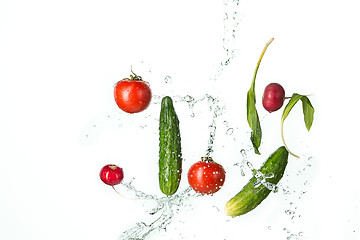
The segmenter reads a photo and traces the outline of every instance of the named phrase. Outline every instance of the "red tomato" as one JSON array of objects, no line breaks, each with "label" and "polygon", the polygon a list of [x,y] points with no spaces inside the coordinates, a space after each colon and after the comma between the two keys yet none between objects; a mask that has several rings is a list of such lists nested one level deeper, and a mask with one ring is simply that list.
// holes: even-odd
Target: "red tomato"
[{"label": "red tomato", "polygon": [[149,106],[151,99],[152,95],[151,90],[149,84],[141,79],[141,77],[134,74],[135,76],[131,75],[131,79],[126,78],[126,79],[121,80],[115,85],[114,90],[114,95],[115,101],[119,108],[128,113],[135,113],[140,112],[144,110]]},{"label": "red tomato", "polygon": [[212,194],[216,192],[221,188],[224,183],[225,179],[225,171],[221,165],[213,161],[210,157],[205,157],[207,158],[202,158],[202,161],[197,162],[191,166],[188,172],[188,181],[191,187],[197,192],[203,194]]},{"label": "red tomato", "polygon": [[103,182],[108,185],[113,186],[118,184],[122,181],[124,176],[123,173],[123,169],[115,165],[111,164],[107,165],[106,165],[101,169],[100,173],[100,177]]}]

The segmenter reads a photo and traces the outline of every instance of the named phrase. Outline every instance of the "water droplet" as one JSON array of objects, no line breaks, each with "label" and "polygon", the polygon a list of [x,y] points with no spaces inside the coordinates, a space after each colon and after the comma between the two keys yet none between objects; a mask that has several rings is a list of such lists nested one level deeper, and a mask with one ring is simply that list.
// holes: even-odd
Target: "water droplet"
[{"label": "water droplet", "polygon": [[249,162],[246,163],[248,167],[252,170],[254,169],[252,164]]},{"label": "water droplet", "polygon": [[266,174],[265,177],[266,178],[273,178],[274,176],[274,174],[272,173],[268,173],[270,174]]},{"label": "water droplet", "polygon": [[194,100],[194,98],[192,96],[188,95],[187,95],[182,99],[185,101],[189,103],[189,102],[193,102]]},{"label": "water droplet", "polygon": [[287,215],[291,215],[295,214],[295,212],[291,210],[285,210],[285,212]]},{"label": "water droplet", "polygon": [[171,76],[167,76],[164,78],[164,82],[168,84],[172,82],[172,80]]},{"label": "water droplet", "polygon": [[233,128],[229,128],[226,132],[227,135],[229,135],[233,134],[234,130]]},{"label": "water droplet", "polygon": [[234,49],[232,52],[232,57],[234,58],[238,55],[239,51],[238,49]]},{"label": "water droplet", "polygon": [[245,158],[246,156],[247,158],[246,151],[245,149],[241,149],[240,151],[241,155]]}]

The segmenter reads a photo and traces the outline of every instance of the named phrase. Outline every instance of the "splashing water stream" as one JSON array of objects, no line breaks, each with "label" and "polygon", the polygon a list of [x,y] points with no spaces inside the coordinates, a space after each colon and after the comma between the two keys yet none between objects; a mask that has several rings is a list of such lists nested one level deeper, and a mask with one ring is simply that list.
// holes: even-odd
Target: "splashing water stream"
[{"label": "splashing water stream", "polygon": [[128,189],[134,192],[139,199],[152,200],[156,201],[157,206],[150,211],[149,215],[155,217],[150,220],[151,223],[147,224],[143,221],[137,222],[135,226],[126,231],[122,233],[118,240],[129,240],[144,239],[155,230],[159,230],[166,229],[167,224],[170,224],[171,220],[175,213],[187,200],[191,198],[195,194],[190,192],[191,188],[190,187],[170,197],[166,197],[158,198],[152,195],[148,195],[142,192],[137,190],[129,184],[124,184]]}]

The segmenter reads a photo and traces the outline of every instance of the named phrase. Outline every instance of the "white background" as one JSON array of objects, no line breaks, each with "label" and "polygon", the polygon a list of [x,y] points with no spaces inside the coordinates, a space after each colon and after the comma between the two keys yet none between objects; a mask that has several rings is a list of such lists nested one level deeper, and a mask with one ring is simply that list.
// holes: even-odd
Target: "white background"
[{"label": "white background", "polygon": [[[137,0],[83,1],[79,0],[47,1],[1,0],[0,6],[0,239],[8,240],[23,239],[68,239],[107,240],[116,239],[121,233],[148,216],[146,203],[122,199],[99,180],[98,173],[103,164],[114,163],[124,167],[126,181],[133,179],[137,188],[145,192],[161,196],[157,184],[157,119],[159,112],[159,96],[192,96],[198,99],[206,93],[216,97],[225,108],[223,115],[217,119],[217,133],[214,145],[214,158],[226,167],[228,175],[225,186],[217,195],[194,199],[169,226],[168,232],[162,232],[161,239],[181,239],[255,239],[285,239],[292,234],[300,239],[360,239],[360,191],[358,185],[358,138],[359,130],[358,97],[360,38],[358,31],[359,18],[357,1],[329,1],[241,0],[238,6],[230,1],[149,1]],[[300,106],[296,106],[286,123],[286,138],[293,151],[302,155],[301,159],[289,158],[289,173],[281,181],[291,189],[291,195],[273,194],[253,213],[234,219],[225,217],[221,208],[247,181],[243,176],[240,184],[235,184],[235,171],[230,169],[234,162],[241,161],[240,148],[249,149],[249,131],[246,120],[245,98],[257,60],[265,44],[271,37],[275,38],[265,55],[258,75],[256,89],[259,103],[262,90],[266,84],[275,81],[283,85],[287,93],[309,94],[315,110],[314,123],[309,133],[305,130]],[[179,102],[177,106],[182,129],[184,170],[203,155],[206,147],[211,115],[202,103],[195,106],[196,117],[190,117],[191,112],[185,102]],[[145,112],[128,116],[116,107],[112,93],[114,83],[130,75],[130,66],[150,84],[155,97],[152,104]],[[229,40],[231,49],[237,49],[237,54],[216,80],[214,77],[224,56],[223,38],[230,36],[224,30],[224,13],[233,7],[239,19],[229,23],[237,23],[235,38]],[[259,109],[263,121],[264,136],[262,150],[265,156],[281,144],[279,126],[280,111],[270,115]],[[296,211],[296,219],[291,221],[283,210],[290,209]],[[227,137],[225,122],[234,129],[231,138]],[[254,156],[254,165],[259,165],[263,160],[248,151],[250,157]],[[209,203],[218,207],[220,211],[205,210]],[[171,77],[171,83],[165,83],[166,75]],[[188,183],[183,175],[182,188]]]}]

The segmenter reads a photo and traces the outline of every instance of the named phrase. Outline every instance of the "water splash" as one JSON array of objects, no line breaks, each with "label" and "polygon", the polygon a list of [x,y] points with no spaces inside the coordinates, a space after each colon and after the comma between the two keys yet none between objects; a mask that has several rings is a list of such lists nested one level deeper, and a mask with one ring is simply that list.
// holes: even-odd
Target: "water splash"
[{"label": "water splash", "polygon": [[283,228],[284,232],[285,230],[287,234],[291,234],[289,235],[288,235],[286,239],[289,240],[302,240],[304,235],[302,231],[298,232],[297,234],[293,233],[292,234],[288,228]]},{"label": "water splash", "polygon": [[255,176],[256,180],[253,185],[255,187],[253,188],[258,188],[262,185],[264,186],[271,191],[276,192],[278,191],[278,186],[275,184],[269,182],[266,180],[274,177],[274,174],[272,173],[264,174],[260,171],[255,169],[251,163],[247,160],[248,158],[245,150],[243,148],[240,152],[243,157],[243,158],[242,162],[240,166],[241,174],[243,176],[245,176],[244,169],[243,171],[244,166],[247,166],[251,171],[254,178]]},{"label": "water splash", "polygon": [[224,107],[220,107],[219,102],[219,100],[209,95],[206,95],[207,101],[208,99],[209,111],[213,112],[212,113],[212,121],[210,125],[209,126],[209,132],[210,132],[209,136],[208,145],[206,151],[206,157],[208,157],[212,154],[213,150],[214,143],[216,131],[217,126],[216,125],[217,118],[223,113],[224,109]]},{"label": "water splash", "polygon": [[195,193],[191,193],[191,188],[189,187],[182,191],[170,197],[164,197],[158,198],[152,195],[148,195],[142,192],[137,190],[130,184],[125,184],[129,191],[133,192],[136,196],[142,198],[140,199],[155,200],[157,206],[149,211],[149,216],[151,216],[150,223],[146,223],[142,221],[135,224],[135,226],[124,232],[120,236],[117,240],[142,240],[155,231],[166,230],[167,225],[170,224],[171,220],[176,212],[179,211],[180,207],[183,206],[186,201],[190,199],[196,195]]},{"label": "water splash", "polygon": [[118,185],[121,190],[117,192],[121,192],[121,195],[128,199],[135,200],[157,200],[157,196],[148,194],[137,189],[132,185],[132,181],[128,182],[121,182],[120,185]]},{"label": "water splash", "polygon": [[223,0],[224,6],[223,21],[224,25],[223,46],[223,51],[224,55],[220,63],[219,69],[215,75],[214,80],[218,79],[224,70],[225,67],[231,63],[232,59],[236,57],[239,51],[237,48],[235,39],[237,34],[237,29],[240,22],[240,15],[238,10],[240,2],[239,0]]}]

